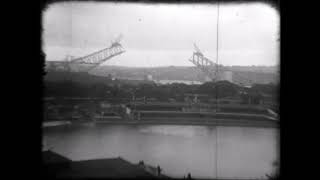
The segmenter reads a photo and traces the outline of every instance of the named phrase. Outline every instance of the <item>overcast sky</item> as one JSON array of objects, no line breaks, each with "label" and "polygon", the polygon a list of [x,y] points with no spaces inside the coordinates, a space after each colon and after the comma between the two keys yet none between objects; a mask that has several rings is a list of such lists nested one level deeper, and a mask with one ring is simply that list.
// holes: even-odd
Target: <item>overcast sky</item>
[{"label": "overcast sky", "polygon": [[[159,4],[155,5],[148,4],[108,3],[87,2],[83,3],[78,2],[70,3],[52,3],[44,13],[43,22],[43,50],[46,54],[46,60],[62,60],[68,55],[80,57],[110,46],[112,40],[120,34],[124,35],[121,42],[126,52],[107,61],[102,65],[141,66],[194,66],[188,59],[192,56],[194,41],[206,56],[214,62],[216,58],[216,48],[217,8],[216,4],[186,5]],[[267,4],[257,3],[220,5],[219,26],[219,64],[228,65],[275,65],[279,63],[279,41],[279,15],[277,11]]]}]

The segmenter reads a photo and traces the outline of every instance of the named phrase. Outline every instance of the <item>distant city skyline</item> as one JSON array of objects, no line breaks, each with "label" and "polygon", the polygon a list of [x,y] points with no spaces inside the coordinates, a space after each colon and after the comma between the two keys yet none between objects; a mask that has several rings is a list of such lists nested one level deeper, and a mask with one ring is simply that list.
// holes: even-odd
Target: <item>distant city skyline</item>
[{"label": "distant city skyline", "polygon": [[[46,60],[63,60],[68,55],[80,57],[110,46],[111,42],[121,33],[123,37],[122,44],[126,52],[109,60],[101,65],[110,65],[136,67],[181,66],[194,66],[188,60],[194,51],[193,43],[197,44],[206,57],[215,62],[216,54],[216,32],[217,8],[216,4],[198,5],[162,5],[119,3],[96,3],[64,2],[51,4],[44,13],[43,22],[43,50],[46,55]],[[256,66],[271,66],[279,64],[279,26],[279,13],[268,4],[256,3],[220,5],[219,32],[219,64],[227,65]]]}]

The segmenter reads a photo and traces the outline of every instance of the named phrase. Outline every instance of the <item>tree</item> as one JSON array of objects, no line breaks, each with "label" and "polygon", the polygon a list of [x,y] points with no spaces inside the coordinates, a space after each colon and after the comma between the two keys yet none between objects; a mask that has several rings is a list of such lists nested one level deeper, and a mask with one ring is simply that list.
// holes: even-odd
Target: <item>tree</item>
[{"label": "tree", "polygon": [[236,85],[227,81],[219,81],[217,82],[208,82],[201,85],[199,87],[197,90],[198,93],[207,94],[214,97],[218,96],[218,98],[228,97],[232,97],[238,95],[239,93],[240,88]]}]

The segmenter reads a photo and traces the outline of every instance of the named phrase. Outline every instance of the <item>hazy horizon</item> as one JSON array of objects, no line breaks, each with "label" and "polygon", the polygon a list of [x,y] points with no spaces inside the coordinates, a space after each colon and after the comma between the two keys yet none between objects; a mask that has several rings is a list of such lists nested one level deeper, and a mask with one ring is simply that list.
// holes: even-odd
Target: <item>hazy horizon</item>
[{"label": "hazy horizon", "polygon": [[[133,67],[186,66],[195,66],[187,60],[192,56],[194,50],[193,43],[197,44],[206,57],[215,62],[216,54],[216,29],[217,9],[216,4],[186,5],[176,5],[119,3],[75,2],[52,3],[44,13],[43,24],[43,50],[46,55],[46,60],[61,61],[68,55],[81,57],[110,46],[111,42],[118,34],[123,34],[122,44],[126,52],[105,62],[100,65],[109,65]],[[279,35],[279,13],[268,4],[256,3],[249,3],[245,4],[220,4],[219,27],[219,64],[227,66],[274,66],[279,64],[279,44],[277,40]]]}]

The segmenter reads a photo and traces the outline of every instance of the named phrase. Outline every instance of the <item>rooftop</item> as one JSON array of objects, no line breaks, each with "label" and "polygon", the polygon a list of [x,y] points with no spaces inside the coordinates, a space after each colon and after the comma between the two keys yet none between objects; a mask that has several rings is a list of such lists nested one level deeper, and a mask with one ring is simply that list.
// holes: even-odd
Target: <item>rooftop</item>
[{"label": "rooftop", "polygon": [[43,154],[43,160],[46,165],[54,165],[64,163],[69,165],[64,168],[54,171],[54,176],[58,178],[155,178],[155,176],[145,170],[138,165],[133,164],[125,160],[120,157],[116,158],[104,159],[100,159],[77,161],[72,161],[58,154],[51,151],[44,151]]}]

